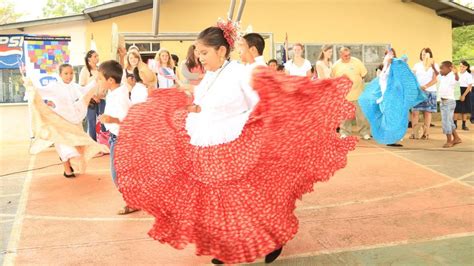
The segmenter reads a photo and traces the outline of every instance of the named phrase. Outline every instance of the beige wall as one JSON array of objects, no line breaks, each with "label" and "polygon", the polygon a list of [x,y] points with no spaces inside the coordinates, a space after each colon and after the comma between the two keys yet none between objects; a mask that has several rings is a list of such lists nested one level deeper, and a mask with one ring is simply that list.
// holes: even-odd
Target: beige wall
[{"label": "beige wall", "polygon": [[[420,49],[424,47],[431,47],[438,61],[451,59],[452,51],[451,24],[450,20],[436,16],[435,11],[413,3],[403,3],[399,0],[295,0],[291,1],[277,0],[272,1],[264,0],[248,0],[242,20],[244,30],[250,23],[256,32],[274,32],[274,42],[283,42],[287,31],[290,42],[315,43],[391,43],[400,55],[407,54],[410,59],[410,63],[414,64],[417,60]],[[218,17],[225,17],[230,1],[216,0],[164,0],[161,5],[160,32],[198,32],[215,23]],[[124,16],[94,23],[89,22],[87,26],[87,34],[92,33],[96,36],[99,51],[103,58],[110,52],[111,22],[117,23],[120,32],[151,32],[151,26],[152,10],[148,10]],[[181,56],[185,56],[186,44],[164,42],[162,46],[166,47]],[[267,52],[266,57],[274,57]]]}]

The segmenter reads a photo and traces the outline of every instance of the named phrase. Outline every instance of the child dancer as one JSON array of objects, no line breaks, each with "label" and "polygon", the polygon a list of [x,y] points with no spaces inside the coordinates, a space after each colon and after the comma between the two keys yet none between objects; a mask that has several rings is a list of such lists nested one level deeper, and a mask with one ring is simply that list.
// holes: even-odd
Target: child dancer
[{"label": "child dancer", "polygon": [[[472,107],[470,99],[472,92],[471,92],[473,84],[473,79],[471,74],[470,65],[466,60],[462,60],[460,64],[460,72],[459,79],[460,91],[461,95],[459,100],[456,101],[455,118],[454,122],[457,129],[457,120],[462,118],[462,130],[468,131],[469,129],[466,124],[468,114],[472,111],[471,109]],[[474,119],[471,116],[471,120]]]},{"label": "child dancer", "polygon": [[380,143],[392,146],[400,146],[395,144],[402,139],[406,132],[408,124],[408,113],[410,108],[425,100],[426,98],[420,89],[417,80],[406,63],[402,60],[396,58],[395,51],[392,49],[386,53],[384,60],[384,64],[379,76],[368,84],[359,99],[359,104],[363,112],[371,126],[371,133],[375,140]]},{"label": "child dancer", "polygon": [[[30,153],[38,153],[53,143],[63,164],[64,170],[63,175],[67,178],[71,178],[75,177],[73,164],[79,172],[85,171],[85,162],[100,152],[108,152],[107,146],[96,144],[83,130],[81,124],[86,115],[89,102],[95,93],[96,82],[92,81],[88,86],[82,87],[72,81],[74,74],[72,66],[68,64],[62,64],[59,68],[59,72],[60,80],[45,87],[38,87],[39,96],[31,86],[31,81],[25,80],[32,97],[28,101],[32,105],[34,122],[35,140],[30,149]],[[48,99],[45,106],[40,97],[40,96]]]},{"label": "child dancer", "polygon": [[[265,257],[266,262],[272,262],[280,255],[283,245],[294,237],[298,229],[298,220],[294,213],[296,200],[312,189],[315,182],[326,180],[337,170],[345,166],[347,152],[355,147],[356,139],[352,137],[341,139],[335,131],[338,124],[354,112],[354,107],[344,99],[352,84],[347,78],[330,79],[314,82],[305,77],[294,77],[278,73],[266,67],[256,67],[252,81],[253,88],[248,85],[248,72],[242,64],[228,60],[236,39],[236,30],[232,22],[220,22],[217,27],[210,27],[201,32],[196,43],[202,64],[207,71],[199,86],[185,85],[183,89],[194,94],[194,104],[186,109],[187,98],[183,93],[173,89],[156,91],[145,103],[132,107],[127,117],[121,125],[120,138],[115,149],[118,184],[126,202],[132,207],[144,210],[155,216],[155,223],[148,235],[181,250],[189,243],[195,243],[197,255],[213,255],[212,263],[232,263],[251,262],[260,257]],[[254,88],[260,97],[258,104],[248,100]],[[140,138],[146,132],[153,137]]]},{"label": "child dancer", "polygon": [[[106,97],[106,105],[103,116],[102,114],[99,119],[110,133],[109,137],[110,151],[110,159],[111,173],[114,184],[117,185],[117,175],[114,162],[115,147],[119,133],[120,125],[123,120],[126,116],[131,104],[130,103],[128,89],[126,84],[120,84],[122,79],[123,71],[122,66],[116,61],[110,60],[102,63],[99,67],[99,83],[101,87],[108,90],[108,93]],[[118,212],[119,215],[122,215],[134,212],[138,210],[131,208],[126,205],[123,209]]]},{"label": "child dancer", "polygon": [[140,75],[140,72],[137,66],[133,71],[133,76],[132,74],[130,78],[127,78],[127,80],[128,84],[132,87],[130,99],[131,100],[131,104],[134,105],[140,103],[146,102],[148,96],[148,92],[149,90],[143,83],[143,81]]},{"label": "child dancer", "polygon": [[461,143],[462,141],[456,131],[456,128],[454,122],[454,111],[456,104],[454,93],[455,88],[458,80],[459,80],[458,72],[456,68],[453,68],[452,62],[448,61],[443,61],[440,68],[440,73],[438,77],[439,87],[439,93],[441,100],[440,107],[441,111],[442,123],[443,134],[446,134],[447,140],[443,147],[444,148],[448,148],[452,147],[457,144]]}]

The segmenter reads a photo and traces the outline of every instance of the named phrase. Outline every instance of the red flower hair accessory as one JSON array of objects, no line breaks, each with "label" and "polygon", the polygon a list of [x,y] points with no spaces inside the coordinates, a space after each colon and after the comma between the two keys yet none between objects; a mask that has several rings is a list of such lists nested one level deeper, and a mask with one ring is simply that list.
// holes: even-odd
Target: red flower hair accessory
[{"label": "red flower hair accessory", "polygon": [[217,27],[218,27],[223,30],[224,36],[227,41],[229,45],[231,50],[233,50],[235,46],[235,44],[240,37],[239,32],[239,27],[238,23],[235,23],[230,20],[226,20],[220,19],[217,22]]}]

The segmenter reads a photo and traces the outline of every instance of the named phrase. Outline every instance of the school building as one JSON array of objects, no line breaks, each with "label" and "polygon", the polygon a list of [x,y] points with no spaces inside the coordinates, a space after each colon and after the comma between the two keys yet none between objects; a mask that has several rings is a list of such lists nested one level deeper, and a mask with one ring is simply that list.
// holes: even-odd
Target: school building
[{"label": "school building", "polygon": [[[276,0],[247,0],[245,4],[242,19],[242,31],[251,27],[253,31],[260,33],[266,38],[265,60],[273,58],[281,59],[281,50],[287,33],[289,43],[301,43],[305,45],[305,56],[314,64],[322,46],[331,43],[337,49],[342,46],[351,47],[353,56],[362,60],[370,71],[368,79],[374,77],[376,66],[381,63],[385,49],[389,47],[395,48],[399,56],[406,54],[411,65],[417,62],[420,50],[424,47],[429,47],[433,50],[435,61],[450,60],[452,56],[452,27],[474,24],[474,11],[449,1],[408,0]],[[134,45],[138,46],[144,58],[152,58],[160,48],[166,48],[183,60],[188,48],[201,30],[216,23],[217,18],[226,18],[231,0],[151,0],[137,1],[123,0],[86,9],[78,15],[0,25],[0,36],[20,34],[31,35],[70,36],[69,50],[71,63],[77,71],[84,65],[84,56],[91,47],[92,38],[101,61],[117,58],[113,50],[112,25],[117,24],[119,35],[123,37],[127,47]],[[18,82],[20,75],[18,69],[0,69],[0,141],[20,141],[29,139],[27,104],[23,101],[24,87]],[[240,1],[236,1],[236,12]],[[333,59],[337,61],[337,51]]]}]

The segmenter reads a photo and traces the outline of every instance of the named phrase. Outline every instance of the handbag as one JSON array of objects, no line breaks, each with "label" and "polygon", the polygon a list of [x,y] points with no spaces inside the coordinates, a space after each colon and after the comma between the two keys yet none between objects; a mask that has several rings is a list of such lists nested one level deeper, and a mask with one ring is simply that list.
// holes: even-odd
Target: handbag
[{"label": "handbag", "polygon": [[110,134],[109,131],[102,131],[101,123],[99,122],[97,122],[96,127],[96,131],[97,141],[100,145],[101,144],[105,145],[110,148],[109,139]]}]

